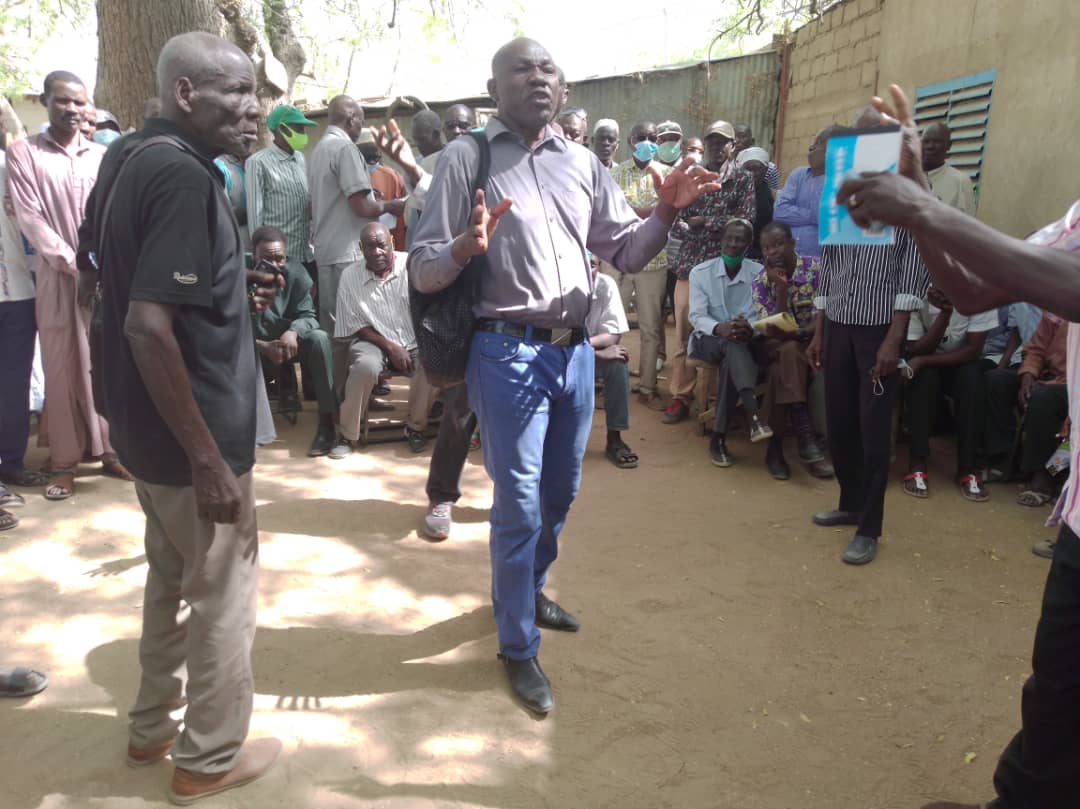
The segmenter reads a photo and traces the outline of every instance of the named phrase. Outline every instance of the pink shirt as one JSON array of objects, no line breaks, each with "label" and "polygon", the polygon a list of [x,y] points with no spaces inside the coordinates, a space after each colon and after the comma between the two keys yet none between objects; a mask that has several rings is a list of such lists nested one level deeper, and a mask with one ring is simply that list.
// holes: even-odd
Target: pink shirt
[{"label": "pink shirt", "polygon": [[7,186],[20,230],[35,249],[34,268],[38,273],[47,268],[76,276],[75,255],[78,244],[78,228],[83,219],[86,201],[95,182],[105,148],[78,135],[67,149],[62,148],[47,131],[10,144],[7,151]]},{"label": "pink shirt", "polygon": [[[1080,486],[1077,482],[1077,476],[1080,472],[1080,324],[1069,322],[1067,337],[1067,382],[1071,425],[1070,444],[1070,478],[1063,491],[1056,508],[1047,524],[1054,525],[1063,519],[1073,532],[1080,534]],[[1062,219],[1046,227],[1029,237],[1029,242],[1074,252],[1080,251],[1080,200],[1073,205]]]}]

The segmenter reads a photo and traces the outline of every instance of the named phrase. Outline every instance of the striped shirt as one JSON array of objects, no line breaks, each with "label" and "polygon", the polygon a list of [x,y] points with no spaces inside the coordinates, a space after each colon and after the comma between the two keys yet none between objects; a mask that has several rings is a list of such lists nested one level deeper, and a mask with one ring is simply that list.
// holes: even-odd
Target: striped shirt
[{"label": "striped shirt", "polygon": [[339,283],[334,338],[351,338],[362,328],[370,327],[387,339],[410,350],[417,347],[409,307],[409,284],[406,266],[408,254],[397,251],[394,255],[394,265],[387,277],[380,279],[368,270],[363,257],[344,270]]},{"label": "striped shirt", "polygon": [[821,283],[814,307],[824,311],[829,320],[848,325],[888,325],[895,311],[914,311],[920,308],[929,288],[929,275],[912,236],[905,229],[897,228],[895,242],[891,245],[823,245],[821,260]]},{"label": "striped shirt", "polygon": [[287,153],[276,145],[272,144],[248,158],[245,164],[245,188],[249,228],[251,233],[264,224],[278,228],[287,237],[289,257],[304,261],[312,260],[310,238],[309,194],[305,160],[301,152]]},{"label": "striped shirt", "polygon": [[[1071,423],[1070,444],[1070,478],[1060,497],[1048,524],[1053,525],[1062,520],[1076,533],[1080,533],[1080,488],[1075,479],[1080,467],[1080,324],[1069,322],[1067,336],[1067,381],[1070,419]],[[1029,242],[1072,252],[1080,252],[1080,201],[1074,203],[1062,219],[1046,227],[1029,237]]]}]

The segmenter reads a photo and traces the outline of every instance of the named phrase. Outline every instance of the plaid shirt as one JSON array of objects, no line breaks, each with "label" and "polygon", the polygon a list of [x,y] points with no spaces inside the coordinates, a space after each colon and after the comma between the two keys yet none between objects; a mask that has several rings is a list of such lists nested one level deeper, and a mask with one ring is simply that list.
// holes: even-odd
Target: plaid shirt
[{"label": "plaid shirt", "polygon": [[[753,181],[749,172],[735,171],[728,179],[724,180],[719,190],[702,195],[699,199],[680,212],[674,227],[676,237],[682,239],[682,246],[674,270],[679,280],[687,280],[692,269],[696,266],[720,255],[723,229],[731,218],[743,218],[753,223],[756,213],[756,201]],[[695,229],[690,228],[688,221],[699,216],[705,219],[704,225]]]},{"label": "plaid shirt", "polygon": [[[613,167],[611,171],[613,179],[623,191],[629,204],[635,209],[655,206],[658,200],[652,178],[646,166],[645,170],[638,167],[635,160],[632,158]],[[644,267],[643,272],[659,271],[667,268],[666,252],[662,251]],[[664,178],[673,168],[652,160],[650,166],[655,167]]]}]

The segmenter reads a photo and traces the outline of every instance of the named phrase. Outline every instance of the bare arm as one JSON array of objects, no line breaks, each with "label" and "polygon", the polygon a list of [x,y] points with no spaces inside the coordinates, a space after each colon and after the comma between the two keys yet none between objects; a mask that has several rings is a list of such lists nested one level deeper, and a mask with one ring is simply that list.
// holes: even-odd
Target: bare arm
[{"label": "bare arm", "polygon": [[966,334],[964,343],[959,347],[940,353],[930,353],[918,357],[919,365],[923,367],[946,367],[962,365],[978,358],[982,353],[987,333],[983,332],[970,333]]},{"label": "bare arm", "polygon": [[411,358],[406,348],[388,339],[371,326],[366,326],[359,329],[354,336],[358,339],[373,344],[385,353],[389,358],[392,366],[397,370],[403,372],[408,372],[412,370]]},{"label": "bare arm", "polygon": [[911,354],[917,356],[932,354],[940,343],[946,331],[951,315],[951,310],[940,310],[929,330],[919,339],[910,344],[909,349]]},{"label": "bare arm", "polygon": [[389,213],[395,216],[400,216],[404,209],[404,200],[378,200],[374,198],[373,193],[366,191],[360,191],[349,196],[348,201],[350,208],[357,217],[367,219],[376,219],[385,213]]},{"label": "bare arm", "polygon": [[215,522],[234,523],[240,517],[241,493],[235,476],[224,460],[194,399],[187,369],[173,330],[174,306],[137,300],[131,301],[124,328],[137,367],[149,394],[163,420],[187,455],[191,468],[199,517]]}]

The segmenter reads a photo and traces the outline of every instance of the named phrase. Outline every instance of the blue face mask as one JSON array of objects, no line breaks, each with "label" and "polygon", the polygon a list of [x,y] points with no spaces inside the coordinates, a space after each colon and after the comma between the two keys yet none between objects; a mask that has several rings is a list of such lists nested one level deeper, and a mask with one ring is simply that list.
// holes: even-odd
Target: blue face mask
[{"label": "blue face mask", "polygon": [[645,163],[650,162],[656,156],[658,148],[656,143],[646,140],[637,143],[634,148],[633,156],[638,162]]},{"label": "blue face mask", "polygon": [[107,146],[115,140],[121,137],[121,134],[109,129],[102,129],[96,131],[92,137],[93,142],[97,143],[104,146]]}]

